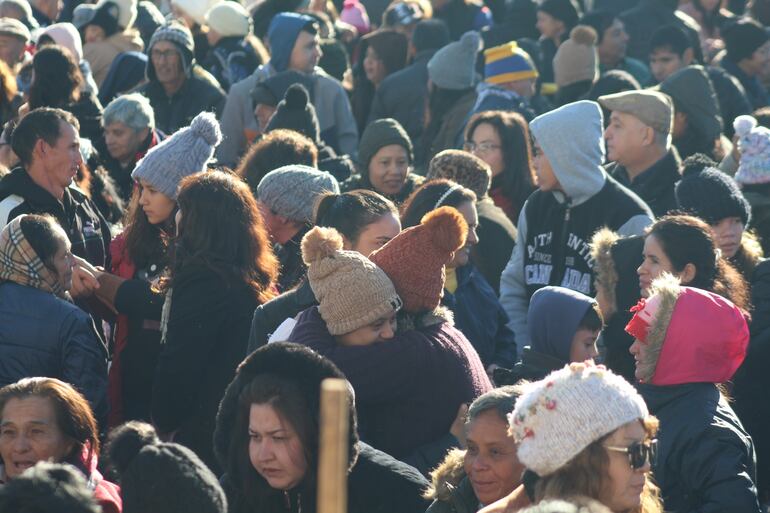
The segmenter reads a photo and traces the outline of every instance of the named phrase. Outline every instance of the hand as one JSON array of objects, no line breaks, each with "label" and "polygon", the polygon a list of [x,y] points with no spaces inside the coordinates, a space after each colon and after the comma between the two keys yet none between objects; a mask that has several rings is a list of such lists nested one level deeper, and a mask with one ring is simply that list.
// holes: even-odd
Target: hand
[{"label": "hand", "polygon": [[74,298],[91,297],[100,286],[97,278],[89,271],[77,265],[73,265],[72,282],[72,286],[69,294]]},{"label": "hand", "polygon": [[468,409],[468,404],[462,403],[459,408],[456,416],[450,428],[450,432],[459,442],[461,447],[465,448],[466,444],[465,427],[465,422]]},{"label": "hand", "polygon": [[97,279],[104,273],[104,269],[100,267],[94,266],[84,259],[73,254],[73,257],[76,267],[88,272],[92,276]]}]

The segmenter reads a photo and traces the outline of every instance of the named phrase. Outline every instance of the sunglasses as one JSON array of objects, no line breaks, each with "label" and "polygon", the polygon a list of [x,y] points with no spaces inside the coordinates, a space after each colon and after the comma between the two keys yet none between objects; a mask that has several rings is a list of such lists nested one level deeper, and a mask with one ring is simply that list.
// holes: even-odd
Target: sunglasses
[{"label": "sunglasses", "polygon": [[657,454],[657,440],[653,439],[645,442],[636,442],[627,447],[622,447],[603,445],[606,449],[611,451],[627,453],[630,465],[634,470],[638,470],[648,465],[652,465],[655,463]]}]

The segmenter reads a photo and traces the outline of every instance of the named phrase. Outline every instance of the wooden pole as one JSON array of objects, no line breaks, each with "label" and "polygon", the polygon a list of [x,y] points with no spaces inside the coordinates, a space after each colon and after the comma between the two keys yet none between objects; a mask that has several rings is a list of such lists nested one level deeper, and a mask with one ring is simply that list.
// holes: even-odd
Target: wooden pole
[{"label": "wooden pole", "polygon": [[320,426],[317,509],[317,513],[347,513],[347,483],[349,438],[348,383],[344,380],[330,378],[323,380],[321,388],[321,403]]}]

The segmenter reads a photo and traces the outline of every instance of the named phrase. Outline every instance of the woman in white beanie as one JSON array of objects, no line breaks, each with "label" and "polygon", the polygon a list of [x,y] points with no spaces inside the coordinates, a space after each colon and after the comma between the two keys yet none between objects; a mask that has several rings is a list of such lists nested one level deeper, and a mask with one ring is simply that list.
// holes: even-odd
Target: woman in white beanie
[{"label": "woman in white beanie", "polygon": [[[650,415],[643,399],[631,384],[603,367],[585,363],[573,363],[537,382],[526,384],[513,412],[509,417],[510,432],[518,444],[518,457],[532,478],[523,479],[529,486],[530,497],[535,504],[545,499],[569,499],[576,496],[583,496],[600,501],[614,513],[663,513],[662,505],[649,473],[655,456],[656,442],[653,438],[659,422]],[[521,505],[521,490],[517,490],[483,512],[509,511],[512,504]]]}]

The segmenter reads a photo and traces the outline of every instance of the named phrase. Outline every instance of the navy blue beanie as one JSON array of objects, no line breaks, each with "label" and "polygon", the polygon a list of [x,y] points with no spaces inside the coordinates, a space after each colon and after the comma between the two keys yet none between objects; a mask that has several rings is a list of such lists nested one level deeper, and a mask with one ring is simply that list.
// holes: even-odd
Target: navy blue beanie
[{"label": "navy blue beanie", "polygon": [[547,286],[536,291],[530,301],[527,321],[531,347],[533,351],[551,356],[566,362],[570,362],[571,343],[581,321],[588,311],[596,303],[594,299],[581,293],[563,287]]},{"label": "navy blue beanie", "polygon": [[271,22],[268,32],[268,39],[270,47],[270,63],[276,72],[280,72],[285,71],[288,67],[293,49],[300,32],[308,25],[316,21],[311,17],[306,15],[289,12],[284,12],[275,16]]}]

